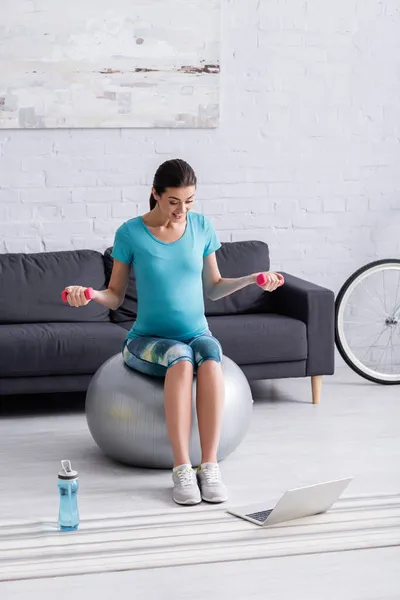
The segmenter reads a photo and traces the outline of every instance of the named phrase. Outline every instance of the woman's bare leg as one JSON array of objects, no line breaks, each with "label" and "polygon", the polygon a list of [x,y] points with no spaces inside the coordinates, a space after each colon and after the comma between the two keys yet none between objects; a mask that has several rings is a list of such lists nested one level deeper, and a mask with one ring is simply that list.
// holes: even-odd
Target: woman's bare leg
[{"label": "woman's bare leg", "polygon": [[217,452],[219,443],[222,415],[224,400],[224,382],[222,368],[221,364],[213,360],[206,360],[197,368],[197,389],[196,393],[197,403],[197,411],[200,439],[202,454],[202,463],[213,462],[217,462]]},{"label": "woman's bare leg", "polygon": [[173,450],[174,460],[174,467],[184,464],[190,464],[189,447],[192,412],[192,396],[193,374],[193,367],[190,361],[185,360],[179,362],[168,369],[165,379],[164,392],[164,400],[167,428],[170,441]]}]

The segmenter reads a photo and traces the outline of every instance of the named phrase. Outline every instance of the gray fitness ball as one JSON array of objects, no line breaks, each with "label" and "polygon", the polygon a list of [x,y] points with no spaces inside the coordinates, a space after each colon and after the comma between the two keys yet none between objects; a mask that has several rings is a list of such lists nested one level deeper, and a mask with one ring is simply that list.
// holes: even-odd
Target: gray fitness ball
[{"label": "gray fitness ball", "polygon": [[[167,433],[163,401],[164,378],[146,376],[127,367],[120,353],[107,360],[95,374],[89,386],[86,399],[86,416],[89,429],[95,441],[106,455],[123,463],[140,467],[169,468],[173,467],[173,457]],[[253,400],[249,384],[242,370],[228,357],[224,356],[222,363],[225,385],[225,399],[218,460],[222,460],[235,450],[243,439],[249,427],[252,411]],[[190,454],[192,463],[195,467],[200,464],[201,458],[197,419],[195,408],[195,378],[193,384],[193,415],[191,431]]]}]

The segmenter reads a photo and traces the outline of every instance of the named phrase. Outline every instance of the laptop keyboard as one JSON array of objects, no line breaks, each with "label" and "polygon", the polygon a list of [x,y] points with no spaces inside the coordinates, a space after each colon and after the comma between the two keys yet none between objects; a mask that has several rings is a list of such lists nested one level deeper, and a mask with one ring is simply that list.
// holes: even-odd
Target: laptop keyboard
[{"label": "laptop keyboard", "polygon": [[274,509],[269,509],[271,510],[267,510],[254,513],[248,514],[246,516],[258,521],[263,522],[265,521],[272,511]]}]

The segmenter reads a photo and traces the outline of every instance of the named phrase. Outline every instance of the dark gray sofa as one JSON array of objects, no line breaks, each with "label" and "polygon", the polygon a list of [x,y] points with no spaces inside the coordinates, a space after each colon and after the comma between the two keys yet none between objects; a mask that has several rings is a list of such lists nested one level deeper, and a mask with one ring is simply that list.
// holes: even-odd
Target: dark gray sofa
[{"label": "dark gray sofa", "polygon": [[[93,374],[104,361],[120,351],[124,339],[136,316],[137,300],[134,272],[131,277],[124,303],[117,311],[110,311],[93,302],[83,308],[75,309],[61,301],[61,292],[66,285],[77,284],[106,290],[112,268],[111,248],[103,254],[90,250],[65,251],[33,254],[0,254],[0,395],[28,393],[85,391]],[[211,331],[220,340],[225,354],[238,364],[249,379],[263,379],[312,376],[313,400],[318,403],[321,377],[334,373],[334,295],[332,291],[285,273],[285,285],[273,293],[265,293],[256,285],[250,286],[230,296],[215,302],[205,298],[206,312]],[[263,242],[246,241],[223,244],[216,256],[223,277],[235,277],[269,269],[269,247]]]}]

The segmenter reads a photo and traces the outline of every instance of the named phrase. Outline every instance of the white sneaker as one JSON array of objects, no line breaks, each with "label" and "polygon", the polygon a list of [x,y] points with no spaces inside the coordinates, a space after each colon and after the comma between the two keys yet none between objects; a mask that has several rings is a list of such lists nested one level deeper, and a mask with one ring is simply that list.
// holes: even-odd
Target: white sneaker
[{"label": "white sneaker", "polygon": [[177,504],[186,505],[194,505],[201,502],[201,496],[197,481],[195,472],[191,466],[192,465],[181,465],[173,469],[172,477],[174,485],[173,494],[173,499]]},{"label": "white sneaker", "polygon": [[201,493],[202,499],[207,502],[214,503],[218,503],[225,502],[228,498],[227,488],[222,481],[220,469],[218,463],[204,463],[197,469],[197,477]]}]

